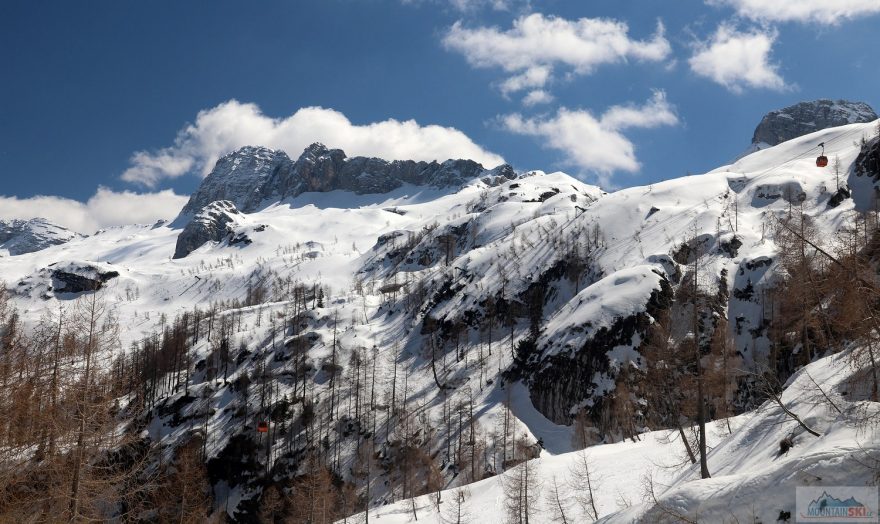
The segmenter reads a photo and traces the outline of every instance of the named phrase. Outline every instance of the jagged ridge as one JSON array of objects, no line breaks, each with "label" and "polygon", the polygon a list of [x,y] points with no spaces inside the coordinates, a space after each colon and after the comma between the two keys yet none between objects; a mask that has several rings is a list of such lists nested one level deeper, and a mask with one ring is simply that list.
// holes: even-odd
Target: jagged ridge
[{"label": "jagged ridge", "polygon": [[482,178],[493,184],[517,176],[507,163],[487,171],[481,164],[470,160],[423,161],[401,160],[390,161],[369,157],[349,157],[340,149],[330,149],[321,143],[314,143],[305,149],[295,163],[283,152],[261,147],[244,147],[221,158],[182,210],[180,217],[192,216],[210,203],[219,200],[231,201],[239,211],[247,213],[257,211],[265,202],[297,196],[305,192],[349,191],[359,194],[388,192],[406,183],[417,185],[440,187],[456,186],[476,178]]}]

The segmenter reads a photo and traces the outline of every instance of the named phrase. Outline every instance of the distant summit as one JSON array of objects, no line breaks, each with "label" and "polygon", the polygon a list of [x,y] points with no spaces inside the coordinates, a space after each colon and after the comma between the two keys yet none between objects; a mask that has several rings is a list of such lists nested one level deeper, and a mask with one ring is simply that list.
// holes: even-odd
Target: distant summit
[{"label": "distant summit", "polygon": [[190,199],[181,212],[181,218],[193,216],[213,202],[222,200],[230,202],[239,211],[249,213],[258,210],[262,204],[300,195],[305,192],[323,192],[343,190],[361,194],[390,192],[405,183],[424,186],[443,187],[457,186],[479,177],[492,185],[515,178],[516,174],[511,166],[504,164],[493,169],[487,169],[476,161],[462,159],[430,162],[406,160],[389,161],[370,157],[347,157],[343,150],[330,148],[320,143],[314,143],[306,148],[294,163],[286,153],[262,147],[246,146],[221,158]]},{"label": "distant summit", "polygon": [[752,141],[755,150],[763,149],[823,129],[856,123],[866,123],[879,119],[877,115],[868,103],[842,100],[819,99],[814,101],[803,102],[781,109],[772,111],[765,115],[755,130]]},{"label": "distant summit", "polygon": [[14,219],[10,220],[0,220],[0,251],[4,251],[13,256],[39,251],[48,247],[65,243],[82,235],[55,224],[43,218],[34,218],[29,220]]}]

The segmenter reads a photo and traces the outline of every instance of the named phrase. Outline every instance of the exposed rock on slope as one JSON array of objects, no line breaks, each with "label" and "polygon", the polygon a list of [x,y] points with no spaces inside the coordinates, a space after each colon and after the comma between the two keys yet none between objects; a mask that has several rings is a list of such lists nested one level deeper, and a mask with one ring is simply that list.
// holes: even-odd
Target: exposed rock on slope
[{"label": "exposed rock on slope", "polygon": [[863,102],[853,102],[842,100],[819,99],[814,101],[800,103],[778,110],[772,111],[765,116],[755,130],[752,141],[753,145],[760,149],[775,145],[823,129],[856,123],[866,123],[876,120],[878,116],[870,106]]},{"label": "exposed rock on slope", "polygon": [[119,276],[119,272],[114,270],[106,270],[95,264],[72,262],[51,267],[50,271],[53,282],[54,292],[73,293],[79,293],[100,290],[105,283]]},{"label": "exposed rock on slope", "polygon": [[646,265],[612,274],[582,291],[548,321],[545,334],[538,340],[540,362],[535,363],[536,370],[526,379],[535,408],[550,420],[558,424],[569,425],[581,404],[586,402],[595,420],[601,419],[602,397],[614,389],[616,370],[625,360],[637,360],[640,346],[647,336],[647,329],[661,310],[668,308],[672,297],[672,288],[664,275]]},{"label": "exposed rock on slope", "polygon": [[515,178],[516,174],[510,166],[505,164],[490,170],[471,160],[447,160],[442,163],[406,160],[387,161],[379,158],[357,157],[348,158],[341,149],[330,149],[318,142],[307,147],[295,163],[283,152],[260,147],[246,147],[222,157],[180,213],[182,217],[192,216],[212,202],[219,200],[228,200],[242,211],[248,213],[258,210],[261,204],[269,199],[279,199],[293,197],[305,192],[350,191],[358,194],[383,193],[396,189],[405,183],[438,187],[456,186],[479,176],[492,185]]},{"label": "exposed rock on slope", "polygon": [[43,218],[36,218],[29,220],[0,220],[0,250],[5,250],[13,256],[39,251],[53,245],[63,244],[73,239],[81,237],[80,235],[61,226],[54,224]]},{"label": "exposed rock on slope", "polygon": [[875,182],[880,180],[880,136],[864,144],[854,164],[855,173],[860,176],[865,175],[872,177]]},{"label": "exposed rock on slope", "polygon": [[219,242],[233,231],[229,224],[234,224],[242,215],[231,201],[221,200],[210,203],[191,220],[177,238],[175,253],[173,258],[177,259],[185,257],[193,251],[209,241]]}]

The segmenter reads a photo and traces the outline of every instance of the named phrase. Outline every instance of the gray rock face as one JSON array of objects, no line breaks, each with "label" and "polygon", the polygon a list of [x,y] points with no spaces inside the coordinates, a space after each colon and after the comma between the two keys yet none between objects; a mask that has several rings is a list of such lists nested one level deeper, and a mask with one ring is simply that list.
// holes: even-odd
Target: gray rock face
[{"label": "gray rock face", "polygon": [[273,178],[286,177],[285,172],[293,168],[293,163],[284,152],[261,147],[246,146],[219,159],[211,173],[207,176],[182,210],[180,216],[193,216],[210,203],[220,200],[226,200],[234,204],[236,208],[244,210],[256,208],[261,201],[270,196],[263,193],[267,186],[267,181]]},{"label": "gray rock face", "polygon": [[771,112],[764,116],[754,133],[752,143],[758,149],[769,146],[773,146],[800,136],[824,129],[855,123],[865,123],[877,120],[878,116],[870,106],[863,102],[853,102],[842,100],[822,99],[808,102],[802,102],[789,107]]},{"label": "gray rock face", "polygon": [[328,148],[322,144],[316,143],[307,147],[294,163],[285,153],[260,147],[246,147],[221,158],[183,209],[179,219],[194,215],[210,203],[219,200],[227,200],[244,212],[252,212],[268,201],[298,196],[305,192],[350,191],[358,194],[383,193],[396,189],[405,183],[438,187],[456,186],[478,177],[493,185],[517,177],[512,168],[505,164],[490,170],[471,160],[448,160],[443,163],[405,160],[387,161],[379,158],[357,157],[348,158],[342,150]]},{"label": "gray rock face", "polygon": [[875,182],[880,181],[880,137],[876,137],[863,145],[859,154],[854,164],[855,168],[855,173],[859,176],[870,176]]},{"label": "gray rock face", "polygon": [[209,241],[219,242],[228,236],[233,231],[229,224],[234,224],[241,217],[241,213],[231,201],[221,200],[210,203],[193,217],[180,234],[177,240],[175,253],[173,258],[177,259],[185,257],[193,251]]},{"label": "gray rock face", "polygon": [[43,218],[36,218],[29,220],[0,220],[0,250],[5,250],[13,256],[39,251],[53,245],[63,244],[82,236],[61,226],[54,224]]}]

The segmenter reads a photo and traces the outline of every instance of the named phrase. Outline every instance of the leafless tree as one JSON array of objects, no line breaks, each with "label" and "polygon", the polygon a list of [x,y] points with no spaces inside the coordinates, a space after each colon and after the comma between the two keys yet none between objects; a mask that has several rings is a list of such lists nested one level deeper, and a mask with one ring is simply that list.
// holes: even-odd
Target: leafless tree
[{"label": "leafless tree", "polygon": [[448,503],[441,513],[441,522],[444,524],[469,524],[473,522],[473,518],[468,508],[468,501],[470,498],[470,491],[465,485],[452,490],[451,495],[451,500],[446,499]]},{"label": "leafless tree", "polygon": [[595,494],[594,490],[599,481],[591,470],[590,460],[588,451],[582,450],[575,454],[574,459],[569,468],[568,483],[570,491],[584,518],[594,521],[598,519],[598,512],[595,501]]},{"label": "leafless tree", "polygon": [[[508,523],[515,524],[529,524],[530,520],[534,518],[540,508],[541,492],[542,487],[537,469],[537,461],[526,459],[515,467],[506,472],[502,478],[502,483],[505,499],[505,511]],[[527,457],[528,443],[524,436],[517,440],[517,446],[520,456]]]},{"label": "leafless tree", "polygon": [[554,475],[551,480],[545,503],[554,522],[567,524],[571,521],[569,517],[570,511],[570,503],[567,494],[559,484],[555,475]]}]

